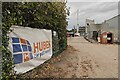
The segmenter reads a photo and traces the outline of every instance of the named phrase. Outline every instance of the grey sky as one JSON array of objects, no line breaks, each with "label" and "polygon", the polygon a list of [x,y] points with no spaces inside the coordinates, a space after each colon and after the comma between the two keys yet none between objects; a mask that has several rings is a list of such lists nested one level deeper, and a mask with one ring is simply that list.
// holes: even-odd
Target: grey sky
[{"label": "grey sky", "polygon": [[[93,0],[90,2],[86,2],[86,0],[83,1],[85,2],[72,2],[69,0],[68,1],[67,6],[70,7],[70,14],[69,18],[68,22],[69,20],[69,24],[67,28],[68,29],[69,29],[73,28],[74,24],[76,27],[77,23],[77,9],[79,9],[79,15],[78,19],[79,17],[78,23],[79,21],[80,26],[84,26],[85,24],[85,19],[94,19],[96,23],[101,23],[105,20],[109,19],[117,15],[118,15],[118,4],[117,0],[112,0],[113,1],[115,2],[100,2],[98,1],[94,2],[94,0]],[[112,1],[110,0],[108,0],[110,1]]]}]

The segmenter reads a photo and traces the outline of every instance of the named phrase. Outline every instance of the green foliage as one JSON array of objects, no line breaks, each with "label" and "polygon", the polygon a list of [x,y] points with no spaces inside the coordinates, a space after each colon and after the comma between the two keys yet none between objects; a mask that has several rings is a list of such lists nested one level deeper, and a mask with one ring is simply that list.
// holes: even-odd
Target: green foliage
[{"label": "green foliage", "polygon": [[[2,75],[5,80],[5,78],[7,79],[13,75],[14,75],[13,70],[12,72],[13,65],[12,60],[12,56],[10,52],[7,48],[9,39],[7,35],[8,31],[9,31],[11,26],[14,25],[22,26],[27,27],[42,29],[49,29],[58,33],[58,38],[59,46],[60,50],[64,50],[66,48],[67,44],[66,32],[66,28],[68,24],[69,23],[65,20],[68,18],[66,18],[69,14],[69,12],[66,6],[66,2],[28,2],[23,3],[19,2],[3,2],[2,5],[3,22],[2,33],[3,31],[2,40],[2,44],[3,62],[3,71]],[[7,78],[5,77],[8,76]]]}]

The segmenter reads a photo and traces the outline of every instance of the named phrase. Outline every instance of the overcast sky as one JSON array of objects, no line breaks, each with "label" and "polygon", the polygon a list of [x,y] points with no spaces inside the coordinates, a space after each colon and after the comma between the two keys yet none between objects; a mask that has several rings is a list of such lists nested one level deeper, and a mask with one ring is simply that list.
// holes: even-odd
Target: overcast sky
[{"label": "overcast sky", "polygon": [[103,0],[105,1],[101,0],[102,1],[98,0],[100,1],[94,0],[90,0],[88,3],[88,0],[78,0],[80,1],[75,0],[73,3],[73,0],[71,1],[72,0],[68,0],[67,6],[70,7],[70,14],[69,18],[68,22],[69,20],[69,24],[67,28],[68,29],[72,29],[75,24],[76,27],[77,23],[77,9],[79,9],[79,13],[78,20],[80,26],[84,26],[85,24],[85,20],[88,19],[92,19],[92,20],[94,19],[96,23],[101,23],[105,20],[109,19],[117,15],[118,15],[118,0],[105,0],[107,1]]}]

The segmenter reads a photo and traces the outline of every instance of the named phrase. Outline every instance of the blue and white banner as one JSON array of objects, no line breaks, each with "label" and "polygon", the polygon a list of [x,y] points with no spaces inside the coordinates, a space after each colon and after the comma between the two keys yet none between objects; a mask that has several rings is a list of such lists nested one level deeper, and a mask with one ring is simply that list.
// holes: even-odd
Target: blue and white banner
[{"label": "blue and white banner", "polygon": [[12,26],[11,28],[11,32],[9,34],[10,39],[9,43],[9,47],[8,47],[11,52],[12,53],[15,65],[14,71],[15,70],[17,74],[20,73],[24,73],[38,66],[46,61],[51,58],[52,54],[52,34],[51,30],[40,29],[36,29],[25,27],[16,26]]}]

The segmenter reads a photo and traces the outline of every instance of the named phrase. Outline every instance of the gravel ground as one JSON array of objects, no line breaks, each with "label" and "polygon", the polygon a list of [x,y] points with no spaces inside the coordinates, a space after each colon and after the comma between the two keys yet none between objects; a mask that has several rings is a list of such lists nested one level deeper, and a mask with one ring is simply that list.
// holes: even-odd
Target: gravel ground
[{"label": "gravel ground", "polygon": [[20,75],[21,78],[118,78],[118,45],[114,44],[96,44],[87,42],[83,37],[75,37],[73,38],[68,38],[68,48],[59,55],[55,57],[54,57],[47,62],[42,65],[41,65],[34,69],[24,74]]},{"label": "gravel ground", "polygon": [[[118,45],[114,44],[102,44],[90,43],[86,41],[83,37],[78,37],[74,38],[68,38],[68,45],[71,45],[72,46],[80,52],[75,52],[79,55],[78,57],[79,59],[78,63],[81,63],[82,67],[82,71],[81,69],[79,69],[83,74],[85,70],[85,73],[86,75],[91,78],[118,78]],[[80,74],[76,74],[77,76],[78,78]]]}]

